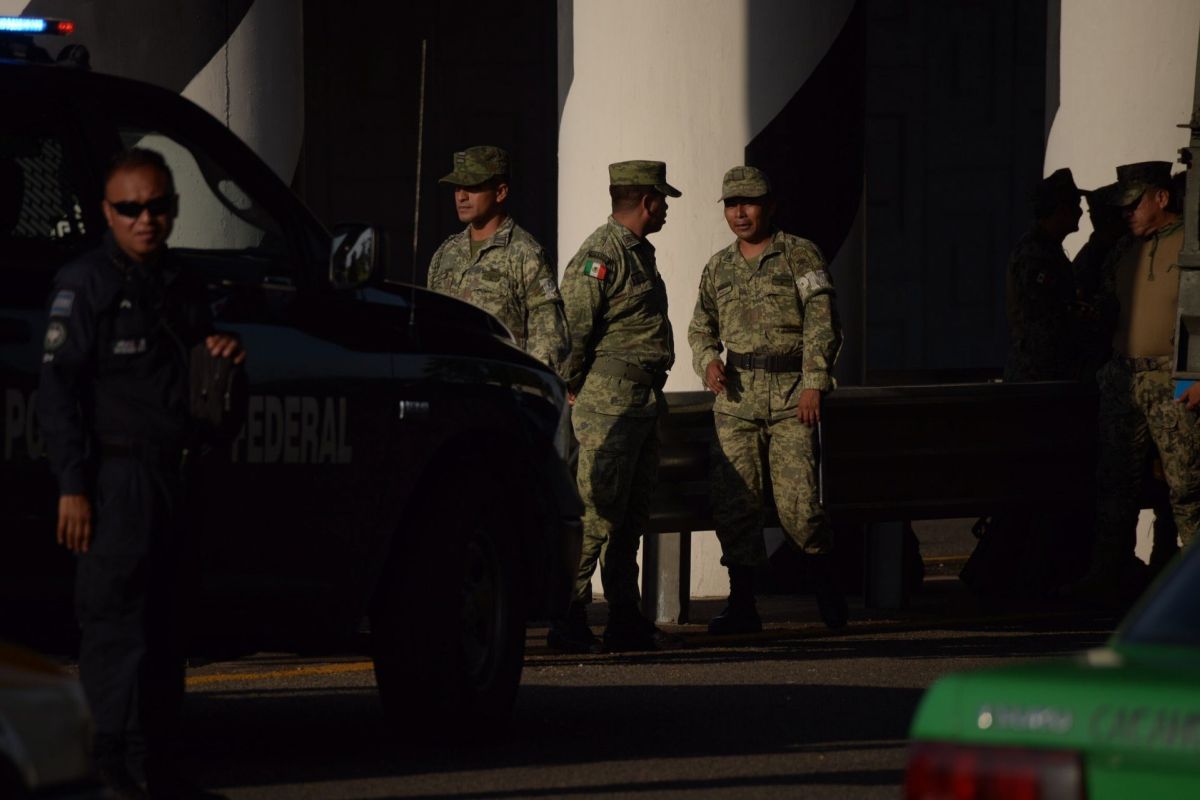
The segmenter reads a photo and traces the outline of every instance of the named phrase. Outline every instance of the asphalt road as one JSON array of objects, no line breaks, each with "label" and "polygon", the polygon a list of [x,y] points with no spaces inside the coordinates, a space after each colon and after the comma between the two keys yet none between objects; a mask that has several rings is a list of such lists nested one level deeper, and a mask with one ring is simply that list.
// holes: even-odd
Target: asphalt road
[{"label": "asphalt road", "polygon": [[[445,798],[754,797],[899,798],[909,722],[925,686],[950,671],[1072,652],[1103,643],[1113,621],[1054,614],[1009,618],[980,616],[959,604],[955,588],[947,581],[939,607],[858,620],[842,635],[831,635],[813,620],[812,610],[791,599],[762,601],[768,629],[757,637],[725,642],[708,637],[701,624],[679,627],[688,647],[672,652],[623,656],[561,656],[541,646],[543,631],[532,629],[523,681],[509,730],[494,741],[470,746],[404,746],[390,735],[377,702],[370,665],[360,657],[313,659],[266,655],[190,669],[185,748],[191,775],[202,785],[229,798]],[[696,617],[702,620],[719,609],[696,603]]]}]

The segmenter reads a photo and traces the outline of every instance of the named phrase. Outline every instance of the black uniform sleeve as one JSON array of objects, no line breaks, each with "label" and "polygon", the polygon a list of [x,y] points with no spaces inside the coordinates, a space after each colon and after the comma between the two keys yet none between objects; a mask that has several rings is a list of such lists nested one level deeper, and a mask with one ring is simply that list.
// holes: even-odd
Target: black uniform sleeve
[{"label": "black uniform sleeve", "polygon": [[184,343],[189,349],[200,343],[207,336],[215,333],[210,305],[206,286],[201,275],[194,270],[184,268],[172,288],[174,296],[171,301],[177,310],[170,316],[178,315],[181,319],[179,334]]},{"label": "black uniform sleeve", "polygon": [[57,478],[61,494],[86,494],[89,488],[87,461],[88,449],[88,433],[83,415],[82,393],[94,370],[98,314],[93,290],[87,282],[64,279],[60,275],[50,302],[47,327],[44,339],[37,407],[40,428],[52,470]]}]

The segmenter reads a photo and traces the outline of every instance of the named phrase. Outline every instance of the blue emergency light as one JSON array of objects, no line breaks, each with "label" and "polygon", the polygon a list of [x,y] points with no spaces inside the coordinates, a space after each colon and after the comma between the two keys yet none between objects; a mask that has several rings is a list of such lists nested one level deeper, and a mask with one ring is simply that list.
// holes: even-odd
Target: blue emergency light
[{"label": "blue emergency light", "polygon": [[72,21],[55,19],[31,17],[12,17],[0,16],[0,33],[36,34],[66,36],[73,33],[75,26]]}]

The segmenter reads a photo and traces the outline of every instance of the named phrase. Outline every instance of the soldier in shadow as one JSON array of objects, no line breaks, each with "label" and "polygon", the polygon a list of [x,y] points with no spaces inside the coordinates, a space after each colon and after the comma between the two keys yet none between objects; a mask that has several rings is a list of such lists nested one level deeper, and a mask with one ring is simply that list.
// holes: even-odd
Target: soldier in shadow
[{"label": "soldier in shadow", "polygon": [[[1075,271],[1063,248],[1064,238],[1077,229],[1082,213],[1080,198],[1085,193],[1076,186],[1070,169],[1058,169],[1034,188],[1034,223],[1013,249],[1006,273],[1006,297],[1011,340],[1004,376],[1006,382],[1079,380],[1083,368],[1082,321],[1095,313],[1077,298]],[[974,531],[981,540],[959,576],[985,603],[1003,606],[1040,602],[1063,582],[1063,569],[1069,570],[1080,543],[1076,541],[1089,524],[1081,518],[1082,509],[1035,513],[1027,510],[1012,510],[979,522]]]}]

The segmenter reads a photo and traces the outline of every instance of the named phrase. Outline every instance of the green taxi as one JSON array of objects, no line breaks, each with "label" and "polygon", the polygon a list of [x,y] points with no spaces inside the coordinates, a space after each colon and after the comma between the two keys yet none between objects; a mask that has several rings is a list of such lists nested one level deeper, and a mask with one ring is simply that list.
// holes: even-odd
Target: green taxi
[{"label": "green taxi", "polygon": [[949,675],[936,682],[924,695],[909,732],[912,743],[904,795],[911,800],[994,798],[1097,800],[1168,798],[1200,798],[1200,548],[1192,547],[1183,554],[1126,618],[1106,646],[1071,657]]}]

